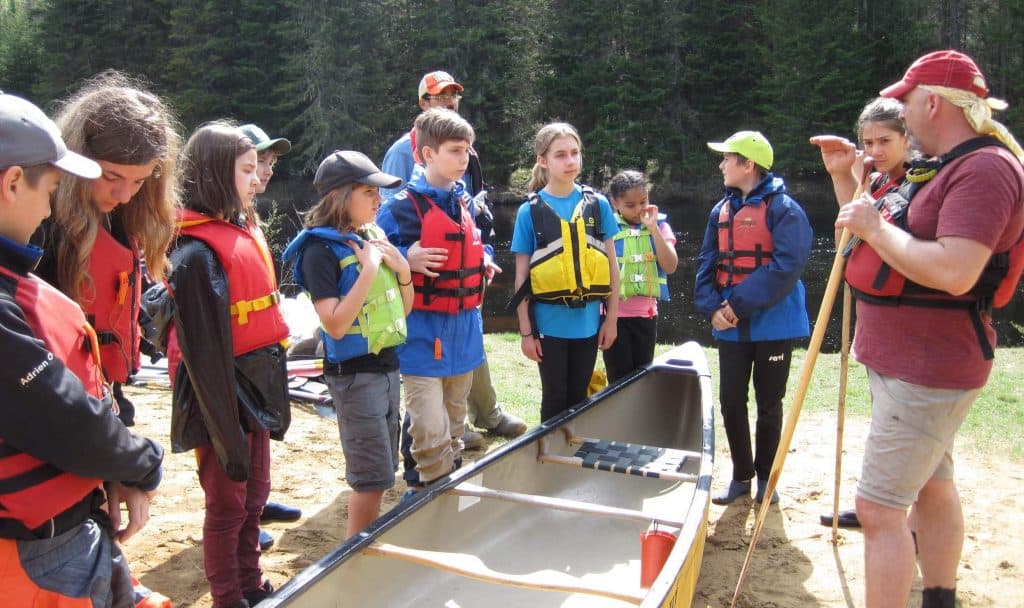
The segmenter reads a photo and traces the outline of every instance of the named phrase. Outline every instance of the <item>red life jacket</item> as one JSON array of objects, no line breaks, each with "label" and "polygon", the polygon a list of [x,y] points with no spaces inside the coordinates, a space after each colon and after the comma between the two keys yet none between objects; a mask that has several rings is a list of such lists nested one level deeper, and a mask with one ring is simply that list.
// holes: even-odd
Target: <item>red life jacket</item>
[{"label": "red life jacket", "polygon": [[[232,325],[233,355],[238,356],[272,344],[287,342],[289,330],[278,305],[280,299],[272,257],[261,230],[253,225],[247,230],[237,225],[189,210],[181,210],[178,214],[177,223],[180,233],[201,240],[212,249],[222,266],[227,277]],[[177,368],[177,361],[169,361],[170,366]]]},{"label": "red life jacket", "polygon": [[414,272],[412,278],[415,294],[414,309],[452,314],[477,307],[481,303],[484,280],[484,249],[479,233],[466,207],[460,204],[461,213],[460,222],[456,223],[428,197],[407,189],[406,192],[420,220],[420,246],[426,248],[445,248],[448,252],[447,259],[441,267],[433,270],[440,276],[430,277]]},{"label": "red life jacket", "polygon": [[140,367],[139,331],[138,318],[141,299],[141,271],[138,247],[132,239],[130,247],[125,247],[105,229],[97,230],[96,240],[89,258],[89,272],[92,279],[92,289],[82,297],[84,310],[97,331],[104,374],[109,381],[124,382]]},{"label": "red life jacket", "polygon": [[760,267],[771,262],[773,250],[773,239],[767,220],[769,207],[773,197],[767,197],[758,205],[743,205],[733,216],[731,203],[727,200],[721,207],[718,220],[718,259],[716,275],[716,284],[719,289],[740,284],[752,273]]},{"label": "red life jacket", "polygon": [[[992,360],[994,353],[987,339],[980,313],[1007,305],[1014,295],[1024,268],[1024,232],[1010,249],[992,254],[975,285],[966,295],[954,296],[944,291],[928,288],[914,283],[892,268],[867,243],[860,243],[849,252],[844,277],[856,298],[876,304],[895,306],[914,306],[932,308],[963,309],[969,312],[985,358]],[[927,178],[914,182],[908,181],[898,188],[887,190],[879,199],[879,210],[884,220],[909,232],[907,217],[912,200],[917,191],[945,165],[954,159],[985,146],[1002,144],[990,137],[980,137],[965,142],[942,157],[937,166],[932,166]]]},{"label": "red life jacket", "polygon": [[[34,275],[21,276],[1,266],[0,273],[12,279],[16,285],[14,297],[34,335],[44,343],[47,349],[81,380],[88,393],[98,399],[104,396],[105,388],[98,358],[99,347],[93,330],[79,306],[59,291]],[[97,488],[102,480],[83,477],[62,471],[50,464],[5,443],[0,438],[0,518],[14,519],[31,531],[76,504]]]}]

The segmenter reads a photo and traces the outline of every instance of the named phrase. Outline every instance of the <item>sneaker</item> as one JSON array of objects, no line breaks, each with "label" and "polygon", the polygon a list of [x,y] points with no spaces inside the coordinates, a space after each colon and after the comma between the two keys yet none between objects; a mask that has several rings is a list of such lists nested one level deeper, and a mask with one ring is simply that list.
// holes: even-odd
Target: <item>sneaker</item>
[{"label": "sneaker", "polygon": [[525,433],[527,429],[527,425],[523,420],[516,416],[508,413],[503,413],[499,423],[493,428],[488,431],[494,434],[509,439],[518,437]]},{"label": "sneaker", "polygon": [[[837,523],[837,527],[842,528],[860,528],[861,526],[855,510],[854,509],[841,511],[839,513]],[[830,527],[832,526],[833,516],[830,512],[829,514],[820,515],[820,523],[825,526]]]},{"label": "sneaker", "polygon": [[406,503],[412,500],[417,496],[423,493],[424,489],[423,487],[416,487],[414,488],[410,488],[404,493],[399,501],[399,505]]},{"label": "sneaker", "polygon": [[486,442],[482,434],[471,430],[467,429],[462,436],[462,440],[464,445],[464,449],[471,450],[481,449],[486,447]]},{"label": "sneaker", "polygon": [[717,505],[727,505],[732,503],[737,499],[743,496],[749,496],[751,489],[751,481],[744,482],[732,480],[727,490],[719,495],[712,497],[712,502]]},{"label": "sneaker", "polygon": [[259,544],[261,551],[266,551],[271,548],[274,544],[274,539],[270,533],[266,531],[261,529],[259,533]]},{"label": "sneaker", "polygon": [[[755,498],[755,502],[759,503],[763,502],[765,493],[767,488],[767,480],[762,480],[758,479],[758,489]],[[780,499],[778,492],[774,490],[770,500],[770,504],[777,504]]]},{"label": "sneaker", "polygon": [[294,522],[301,518],[302,513],[301,509],[274,502],[267,502],[262,512],[260,519],[260,523],[277,522]]},{"label": "sneaker", "polygon": [[250,606],[255,606],[268,597],[274,592],[274,588],[270,581],[265,579],[261,585],[255,589],[243,592],[243,596]]}]

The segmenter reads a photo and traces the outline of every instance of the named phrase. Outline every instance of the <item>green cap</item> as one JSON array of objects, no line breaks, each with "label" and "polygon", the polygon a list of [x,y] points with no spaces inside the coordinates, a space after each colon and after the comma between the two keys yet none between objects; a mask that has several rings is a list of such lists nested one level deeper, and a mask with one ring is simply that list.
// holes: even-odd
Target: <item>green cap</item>
[{"label": "green cap", "polygon": [[291,149],[291,145],[290,141],[284,138],[271,139],[262,129],[254,124],[247,124],[238,127],[239,131],[254,144],[258,153],[261,153],[269,149],[275,152],[278,156],[282,156],[288,153]]},{"label": "green cap", "polygon": [[740,154],[766,170],[770,170],[774,159],[773,150],[767,139],[759,131],[740,131],[731,136],[723,142],[708,142],[708,147],[716,152]]}]

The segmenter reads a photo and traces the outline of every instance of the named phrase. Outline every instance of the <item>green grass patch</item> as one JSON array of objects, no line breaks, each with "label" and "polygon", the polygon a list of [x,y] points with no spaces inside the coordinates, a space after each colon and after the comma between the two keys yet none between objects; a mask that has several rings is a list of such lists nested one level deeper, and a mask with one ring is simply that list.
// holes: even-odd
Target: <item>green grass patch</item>
[{"label": "green grass patch", "polygon": [[[1024,427],[1024,390],[1019,381],[1024,373],[1024,348],[1001,348],[997,352],[992,374],[959,433],[977,450],[1007,455],[1017,460],[1024,460],[1024,435],[1019,430]],[[520,337],[516,333],[486,334],[485,341],[493,384],[503,408],[523,418],[531,427],[539,423],[541,388],[537,366],[520,352]],[[838,390],[841,360],[839,354],[819,354],[803,406],[805,411],[834,413],[837,409]],[[866,420],[870,415],[870,396],[865,368],[851,358],[849,363],[846,404],[847,416]],[[785,408],[789,410],[807,353],[798,349],[794,353]],[[704,348],[717,392],[718,360],[716,348]],[[656,352],[660,354],[670,349],[672,345],[658,345]],[[598,368],[603,370],[603,362],[598,354]],[[751,390],[750,403],[755,403]]]}]

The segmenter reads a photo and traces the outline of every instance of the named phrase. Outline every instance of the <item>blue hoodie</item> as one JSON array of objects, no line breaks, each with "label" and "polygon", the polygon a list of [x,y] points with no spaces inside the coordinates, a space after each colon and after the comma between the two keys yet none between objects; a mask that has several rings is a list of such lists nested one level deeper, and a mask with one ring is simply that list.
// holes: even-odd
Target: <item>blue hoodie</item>
[{"label": "blue hoodie", "polygon": [[[808,260],[813,242],[813,231],[803,210],[787,193],[783,179],[769,172],[744,199],[739,189],[727,188],[723,197],[711,211],[700,253],[695,286],[695,304],[700,314],[708,320],[724,301],[728,301],[740,321],[736,327],[723,331],[713,330],[713,335],[719,340],[739,342],[778,340],[809,336],[809,322],[806,311],[805,292],[800,276]],[[773,251],[771,263],[758,268],[741,283],[721,290],[715,284],[716,265],[718,258],[718,217],[723,204],[731,204],[734,212],[744,205],[761,205],[768,196],[773,196],[768,212],[768,226],[772,233]]]},{"label": "blue hoodie", "polygon": [[[408,335],[406,343],[398,347],[401,374],[431,377],[450,377],[470,372],[484,362],[482,316],[478,307],[454,315],[414,309],[407,318]],[[406,194],[407,189],[428,197],[456,222],[460,216],[460,206],[472,204],[463,183],[457,180],[451,190],[445,191],[428,185],[423,172],[415,172],[405,189],[386,200],[378,211],[376,223],[385,233],[389,241],[407,256],[409,247],[420,239],[421,224],[413,203]],[[494,254],[489,245],[484,247],[489,259]],[[470,206],[470,216],[475,214]]]}]

